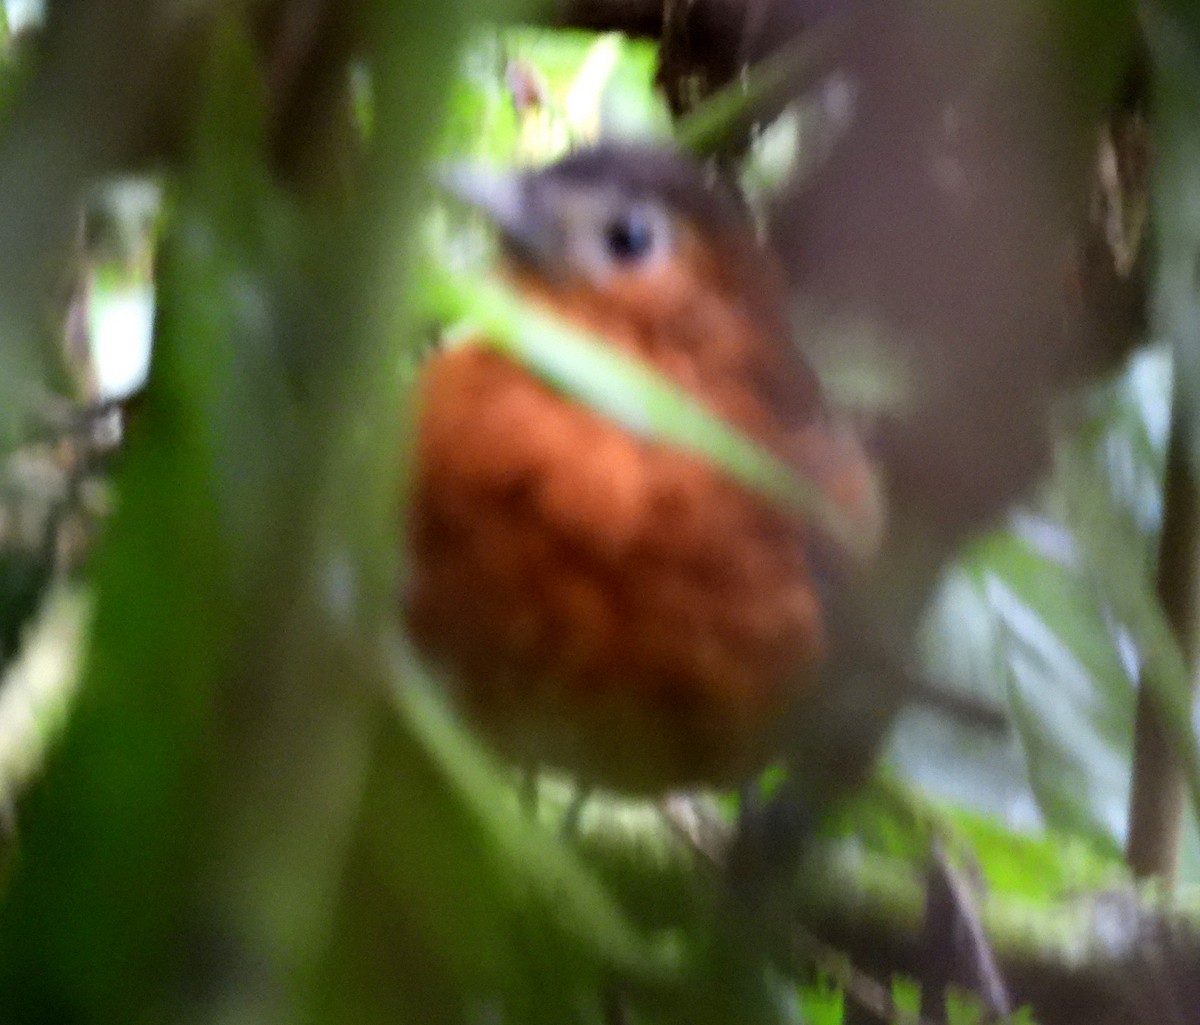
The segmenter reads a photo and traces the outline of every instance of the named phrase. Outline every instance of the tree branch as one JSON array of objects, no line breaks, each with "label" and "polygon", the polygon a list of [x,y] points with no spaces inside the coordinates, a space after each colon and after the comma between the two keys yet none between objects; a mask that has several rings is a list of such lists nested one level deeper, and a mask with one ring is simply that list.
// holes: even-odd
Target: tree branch
[{"label": "tree branch", "polygon": [[[1135,876],[1172,878],[1177,870],[1186,791],[1185,772],[1172,731],[1153,688],[1143,681],[1137,700],[1130,819],[1126,858]],[[1200,543],[1200,496],[1189,452],[1190,419],[1176,396],[1164,489],[1164,521],[1160,545],[1157,589],[1166,615],[1188,663],[1194,672],[1200,629]]]},{"label": "tree branch", "polygon": [[[1169,900],[1117,886],[1089,892],[1075,891],[1042,900],[992,892],[980,896],[979,920],[1016,1005],[1031,1005],[1041,1025],[1131,1025],[1149,1020],[1171,1022],[1200,1006],[1200,894],[1193,888],[1179,890]],[[802,952],[806,933],[817,942],[806,951],[824,965],[832,947],[845,953],[856,969],[883,980],[897,973],[919,977],[924,953],[922,933],[926,878],[923,865],[865,850],[850,840],[818,846],[798,872],[792,897]],[[668,819],[631,814],[629,804],[594,798],[580,825],[579,842],[615,888],[628,887],[622,902],[635,915],[645,893],[657,894],[654,926],[664,927],[664,895],[678,894],[680,918],[672,924],[686,928],[696,912],[694,878],[730,840],[730,828],[702,807],[681,815],[676,805],[668,808]],[[794,951],[781,953],[781,960],[801,970],[800,959]],[[702,850],[693,845],[693,837],[703,837]]]}]

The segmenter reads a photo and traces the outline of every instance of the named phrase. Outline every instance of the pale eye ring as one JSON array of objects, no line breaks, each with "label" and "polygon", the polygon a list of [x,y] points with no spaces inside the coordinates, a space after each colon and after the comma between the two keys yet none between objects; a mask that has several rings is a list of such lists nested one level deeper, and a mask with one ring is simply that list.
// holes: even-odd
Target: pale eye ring
[{"label": "pale eye ring", "polygon": [[604,225],[603,235],[606,253],[615,263],[636,263],[645,258],[654,248],[656,237],[655,224],[646,211],[634,208],[615,216]]}]

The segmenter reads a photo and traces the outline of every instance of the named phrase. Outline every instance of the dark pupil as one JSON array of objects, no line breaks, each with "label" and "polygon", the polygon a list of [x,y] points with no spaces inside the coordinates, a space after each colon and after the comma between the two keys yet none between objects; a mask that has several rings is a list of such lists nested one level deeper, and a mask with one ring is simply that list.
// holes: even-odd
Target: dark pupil
[{"label": "dark pupil", "polygon": [[632,212],[615,219],[607,225],[605,239],[610,255],[621,261],[632,261],[643,257],[649,250],[653,241],[651,226],[647,218],[643,214]]}]

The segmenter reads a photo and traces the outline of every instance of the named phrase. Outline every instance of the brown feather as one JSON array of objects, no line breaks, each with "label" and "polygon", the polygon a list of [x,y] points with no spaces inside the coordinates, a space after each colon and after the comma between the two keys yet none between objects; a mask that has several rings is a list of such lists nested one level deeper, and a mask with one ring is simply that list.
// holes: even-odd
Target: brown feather
[{"label": "brown feather", "polygon": [[[413,573],[407,611],[411,633],[423,653],[446,672],[468,718],[501,753],[524,764],[547,764],[569,770],[586,782],[633,792],[655,792],[694,784],[728,784],[749,776],[775,753],[784,716],[809,693],[825,646],[825,628],[810,559],[810,531],[698,458],[638,437],[556,393],[520,366],[481,346],[467,344],[435,355],[423,379],[414,495],[408,511]],[[830,427],[810,372],[778,332],[784,321],[778,271],[757,247],[736,256],[757,261],[757,293],[738,292],[749,278],[731,259],[718,259],[698,229],[681,235],[668,261],[650,271],[615,275],[600,286],[582,281],[553,281],[522,267],[509,268],[513,282],[532,300],[658,368],[713,410],[816,478],[855,516],[868,497],[869,472],[861,451]]]}]

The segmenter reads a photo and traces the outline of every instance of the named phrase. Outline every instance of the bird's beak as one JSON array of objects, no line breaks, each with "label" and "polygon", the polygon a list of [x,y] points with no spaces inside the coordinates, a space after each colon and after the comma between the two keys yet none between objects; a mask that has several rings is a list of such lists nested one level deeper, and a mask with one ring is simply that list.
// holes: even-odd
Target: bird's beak
[{"label": "bird's beak", "polygon": [[446,193],[483,214],[499,231],[505,250],[520,261],[539,266],[553,266],[556,234],[535,205],[530,203],[523,175],[519,172],[501,170],[474,165],[460,164],[449,168],[439,176],[439,184]]}]

